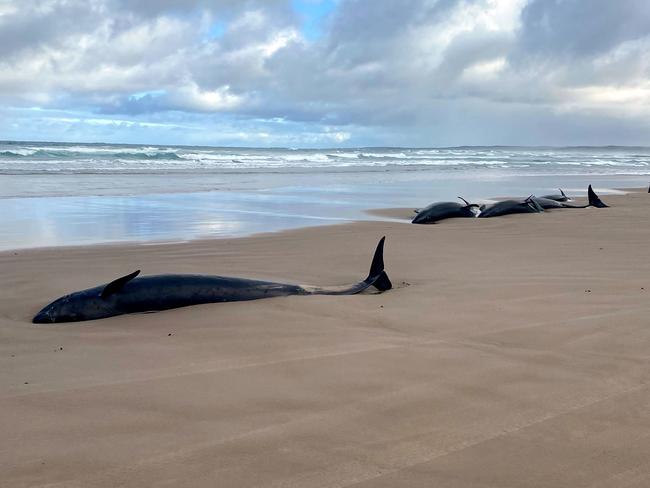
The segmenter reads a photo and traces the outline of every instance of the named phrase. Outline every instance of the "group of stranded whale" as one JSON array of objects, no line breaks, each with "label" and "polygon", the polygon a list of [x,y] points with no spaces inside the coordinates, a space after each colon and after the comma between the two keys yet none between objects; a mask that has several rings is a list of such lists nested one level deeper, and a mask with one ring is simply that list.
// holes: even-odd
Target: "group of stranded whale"
[{"label": "group of stranded whale", "polygon": [[[289,284],[219,276],[170,274],[139,277],[139,270],[117,279],[107,284],[65,295],[46,306],[32,319],[36,324],[85,321],[110,317],[123,314],[153,312],[201,304],[253,300],[272,297],[296,295],[352,295],[373,287],[381,292],[391,289],[393,285],[384,269],[383,253],[385,237],[382,237],[377,245],[367,278],[354,284],[332,287],[323,287]],[[518,213],[537,213],[548,209],[565,208],[608,207],[595,193],[590,185],[588,189],[588,204],[581,206],[572,205],[562,190],[557,194],[540,197],[530,196],[526,199],[502,201],[491,205],[472,204],[461,198],[464,203],[440,202],[432,204],[419,211],[412,222],[418,224],[430,224],[444,219],[460,217],[473,217],[486,218]]]},{"label": "group of stranded whale", "polygon": [[601,208],[609,207],[596,195],[590,184],[588,190],[588,205],[575,205],[568,203],[571,199],[560,189],[560,194],[554,194],[537,197],[532,195],[524,199],[505,200],[489,205],[481,205],[470,203],[462,197],[458,197],[464,203],[452,202],[436,202],[420,210],[416,210],[417,215],[412,220],[412,224],[431,224],[448,218],[488,218],[521,213],[537,213],[552,209],[572,209],[592,207]]}]

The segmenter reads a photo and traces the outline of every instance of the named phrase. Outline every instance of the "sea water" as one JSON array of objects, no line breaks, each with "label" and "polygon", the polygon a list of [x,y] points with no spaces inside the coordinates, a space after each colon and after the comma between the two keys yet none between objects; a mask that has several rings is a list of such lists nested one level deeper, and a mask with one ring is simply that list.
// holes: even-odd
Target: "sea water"
[{"label": "sea water", "polygon": [[341,149],[243,148],[23,142],[0,142],[0,249],[132,241],[180,241],[201,238],[241,236],[262,232],[375,218],[364,211],[372,208],[421,207],[438,200],[454,200],[458,195],[475,201],[497,196],[522,196],[555,192],[559,186],[572,195],[583,196],[589,183],[605,194],[615,188],[647,186],[650,177],[650,147],[562,147],[345,148]]}]

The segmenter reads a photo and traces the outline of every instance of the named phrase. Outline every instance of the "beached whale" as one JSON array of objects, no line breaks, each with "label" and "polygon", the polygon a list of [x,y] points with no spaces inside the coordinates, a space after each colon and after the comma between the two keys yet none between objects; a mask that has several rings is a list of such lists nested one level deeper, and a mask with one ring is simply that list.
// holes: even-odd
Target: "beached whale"
[{"label": "beached whale", "polygon": [[550,199],[543,197],[537,197],[533,196],[532,199],[540,206],[545,210],[556,209],[580,209],[587,208],[593,205],[590,203],[583,205],[575,205],[560,201]]},{"label": "beached whale", "polygon": [[582,206],[576,206],[570,205],[560,201],[552,199],[549,199],[545,197],[537,197],[533,196],[532,198],[536,204],[537,204],[545,210],[553,209],[572,208],[584,208],[588,205]]},{"label": "beached whale", "polygon": [[525,213],[538,213],[544,211],[542,207],[536,203],[532,195],[524,200],[506,200],[490,205],[484,205],[480,207],[481,212],[478,218],[488,218],[512,214]]},{"label": "beached whale", "polygon": [[597,195],[593,190],[591,185],[588,186],[588,203],[584,205],[575,205],[546,197],[536,197],[532,195],[523,200],[507,200],[488,206],[482,206],[479,217],[486,218],[499,216],[516,213],[535,213],[546,210],[553,209],[578,209],[590,207],[603,208],[609,208]]},{"label": "beached whale", "polygon": [[541,198],[552,200],[559,202],[566,202],[570,200],[568,196],[564,193],[564,192],[561,188],[559,189],[560,193],[561,194],[557,194],[543,195]]},{"label": "beached whale", "polygon": [[596,194],[589,184],[588,193],[588,203],[584,205],[574,205],[562,201],[550,199],[546,197],[532,197],[535,202],[545,210],[558,208],[563,209],[577,209],[586,208],[592,206],[598,208],[604,208],[608,207]]},{"label": "beached whale", "polygon": [[479,205],[475,204],[471,204],[461,197],[459,197],[465,204],[454,202],[440,202],[434,203],[420,210],[412,221],[413,224],[432,224],[438,221],[450,218],[472,218],[477,216]]},{"label": "beached whale", "polygon": [[[528,198],[544,210],[557,209],[583,209],[591,206],[599,208],[605,208],[609,205],[604,204],[592,189],[590,184],[588,191],[588,203],[584,205],[575,205],[556,199],[548,198],[548,196],[540,197],[532,196]],[[560,190],[563,194],[562,190]]]},{"label": "beached whale", "polygon": [[318,287],[270,282],[231,277],[200,275],[158,275],[138,277],[139,270],[115,280],[108,284],[77,292],[59,298],[42,309],[33,319],[33,323],[49,323],[72,322],[97,319],[126,314],[159,311],[193,305],[209,303],[252,300],[273,297],[295,295],[349,295],[358,293],[372,286],[381,291],[389,290],[392,285],[384,269],[383,254],[385,237],[382,237],[377,246],[368,277],[364,280],[350,285],[330,287]]}]

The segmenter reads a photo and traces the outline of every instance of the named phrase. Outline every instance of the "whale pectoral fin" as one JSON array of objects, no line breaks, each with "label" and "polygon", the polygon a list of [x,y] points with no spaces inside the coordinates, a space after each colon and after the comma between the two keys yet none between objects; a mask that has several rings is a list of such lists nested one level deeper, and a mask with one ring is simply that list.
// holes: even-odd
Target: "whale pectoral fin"
[{"label": "whale pectoral fin", "polygon": [[536,212],[543,212],[544,210],[541,206],[537,201],[534,195],[530,195],[524,202],[533,210]]},{"label": "whale pectoral fin", "polygon": [[140,274],[140,270],[133,271],[134,272],[119,278],[107,284],[104,288],[101,293],[101,298],[106,298],[110,296],[115,293],[119,292],[127,283]]}]

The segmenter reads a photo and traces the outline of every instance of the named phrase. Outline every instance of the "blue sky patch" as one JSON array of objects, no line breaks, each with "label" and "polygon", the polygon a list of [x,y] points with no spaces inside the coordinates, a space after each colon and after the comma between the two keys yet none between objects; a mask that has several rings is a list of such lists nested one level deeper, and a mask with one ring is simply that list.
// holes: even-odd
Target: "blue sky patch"
[{"label": "blue sky patch", "polygon": [[323,33],[323,22],[325,22],[326,18],[336,7],[337,0],[292,0],[294,10],[299,14],[302,20],[302,31],[304,36],[310,40],[315,40],[321,37]]},{"label": "blue sky patch", "polygon": [[206,34],[206,40],[213,40],[221,38],[224,34],[226,30],[227,26],[226,22],[222,21],[217,21],[212,24],[208,30]]},{"label": "blue sky patch", "polygon": [[134,93],[129,97],[134,100],[139,100],[145,97],[151,97],[153,98],[161,96],[165,94],[167,92],[164,90],[152,90],[148,91],[145,91]]}]

